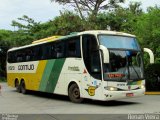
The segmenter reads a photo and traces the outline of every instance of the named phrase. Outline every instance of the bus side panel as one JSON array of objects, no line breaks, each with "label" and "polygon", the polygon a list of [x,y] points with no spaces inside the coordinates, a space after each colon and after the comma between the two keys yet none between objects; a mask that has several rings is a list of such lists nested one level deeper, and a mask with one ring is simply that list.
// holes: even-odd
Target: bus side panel
[{"label": "bus side panel", "polygon": [[30,80],[29,78],[30,82],[30,89],[32,90],[39,91],[39,88],[42,76],[44,72],[47,62],[47,60],[43,60],[39,61],[39,62],[36,73],[31,75],[30,76]]},{"label": "bus side panel", "polygon": [[[12,63],[12,64],[7,63],[7,82],[9,86],[15,87],[15,82],[16,78],[19,82],[20,84],[21,80],[24,80],[25,81],[26,89],[31,90],[38,90],[39,85],[42,74],[43,73],[46,62],[47,61],[33,61],[31,62]],[[28,67],[28,66],[32,65],[32,69]]]},{"label": "bus side panel", "polygon": [[81,60],[83,59],[80,58],[67,58],[64,65],[62,69],[62,72],[61,73],[54,92],[55,93],[57,94],[68,95],[68,87],[71,82],[77,83],[77,84],[79,87],[81,91],[81,86],[80,86],[82,75],[82,69],[83,65]]},{"label": "bus side panel", "polygon": [[48,60],[45,67],[40,83],[39,87],[39,91],[47,92],[52,93],[54,92],[56,86],[59,79],[59,77],[61,73],[65,60],[65,58],[61,58],[63,59]]},{"label": "bus side panel", "polygon": [[15,79],[17,78],[16,75],[15,75],[11,73],[7,73],[7,82],[8,86],[15,87]]},{"label": "bus side panel", "polygon": [[102,92],[102,81],[100,80],[98,80],[90,76],[90,74],[88,73],[83,61],[82,58],[67,58],[63,67],[54,92],[55,93],[57,94],[68,95],[68,88],[70,83],[73,82],[77,84],[80,90],[80,96],[83,98],[96,99],[101,100],[103,95]]}]

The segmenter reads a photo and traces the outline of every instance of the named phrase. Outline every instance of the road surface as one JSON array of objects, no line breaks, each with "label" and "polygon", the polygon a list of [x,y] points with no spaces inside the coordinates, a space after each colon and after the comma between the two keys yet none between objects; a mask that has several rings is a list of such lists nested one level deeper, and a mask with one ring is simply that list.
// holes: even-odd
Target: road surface
[{"label": "road surface", "polygon": [[[160,114],[160,95],[147,95],[140,97],[136,98],[119,100],[113,101],[104,102],[100,101],[86,100],[83,103],[79,104],[73,103],[69,101],[68,97],[64,96],[55,95],[42,93],[40,92],[30,92],[26,95],[16,92],[15,88],[8,87],[6,83],[0,83],[2,87],[2,89],[0,95],[0,112],[2,115],[9,114],[46,114],[50,116],[47,116],[53,118],[51,119],[56,119],[51,115],[54,114],[79,114],[77,115],[84,114],[92,114],[93,116],[93,120],[95,119],[94,114],[98,115],[101,114],[105,115],[108,114],[124,114],[128,115],[135,114],[150,114],[148,113],[155,114]],[[114,118],[116,120],[116,118],[119,119],[119,115],[118,117]],[[128,119],[127,116],[126,119]]]}]

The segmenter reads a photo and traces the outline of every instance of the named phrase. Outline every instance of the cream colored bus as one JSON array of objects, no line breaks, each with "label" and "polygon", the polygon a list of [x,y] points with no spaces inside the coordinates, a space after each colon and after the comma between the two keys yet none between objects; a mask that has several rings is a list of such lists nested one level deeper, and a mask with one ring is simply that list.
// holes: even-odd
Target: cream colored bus
[{"label": "cream colored bus", "polygon": [[[8,50],[7,69],[7,80],[9,86],[16,87],[17,91],[21,92],[25,94],[29,90],[38,91],[57,94],[70,96],[69,97],[72,102],[81,102],[85,98],[104,101],[121,99],[122,98],[131,98],[144,95],[145,93],[145,81],[144,77],[143,56],[143,52],[138,43],[135,36],[130,34],[120,32],[110,31],[94,30],[92,31],[88,31],[80,32],[65,36],[56,36],[49,38],[36,41],[29,45],[24,46],[15,48]],[[152,54],[150,54],[152,63],[154,58]],[[147,51],[148,49],[144,49]]]}]

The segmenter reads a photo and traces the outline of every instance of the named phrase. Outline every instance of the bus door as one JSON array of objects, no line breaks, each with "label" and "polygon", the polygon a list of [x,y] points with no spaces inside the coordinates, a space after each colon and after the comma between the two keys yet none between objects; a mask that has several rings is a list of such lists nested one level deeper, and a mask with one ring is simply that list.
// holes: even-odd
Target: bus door
[{"label": "bus door", "polygon": [[100,56],[100,51],[98,49],[98,44],[96,39],[94,35],[83,35],[82,38],[82,48],[83,52],[84,68],[82,78],[82,83],[81,81],[83,92],[84,97],[87,96],[87,97],[95,99],[100,98],[100,96],[102,92],[102,78]]}]

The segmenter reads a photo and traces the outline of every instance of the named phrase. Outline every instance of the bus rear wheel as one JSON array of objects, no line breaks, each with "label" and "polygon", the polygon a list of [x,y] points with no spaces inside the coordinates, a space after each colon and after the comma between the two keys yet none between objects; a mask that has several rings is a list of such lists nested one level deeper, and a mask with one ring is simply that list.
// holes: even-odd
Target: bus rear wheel
[{"label": "bus rear wheel", "polygon": [[17,92],[21,93],[19,92],[21,92],[20,85],[18,80],[15,81],[15,85]]},{"label": "bus rear wheel", "polygon": [[24,94],[28,93],[27,92],[25,83],[22,79],[20,86],[21,92]]},{"label": "bus rear wheel", "polygon": [[75,103],[81,103],[83,100],[84,99],[80,97],[80,93],[78,85],[75,83],[73,84],[69,87],[68,94],[71,101]]}]

